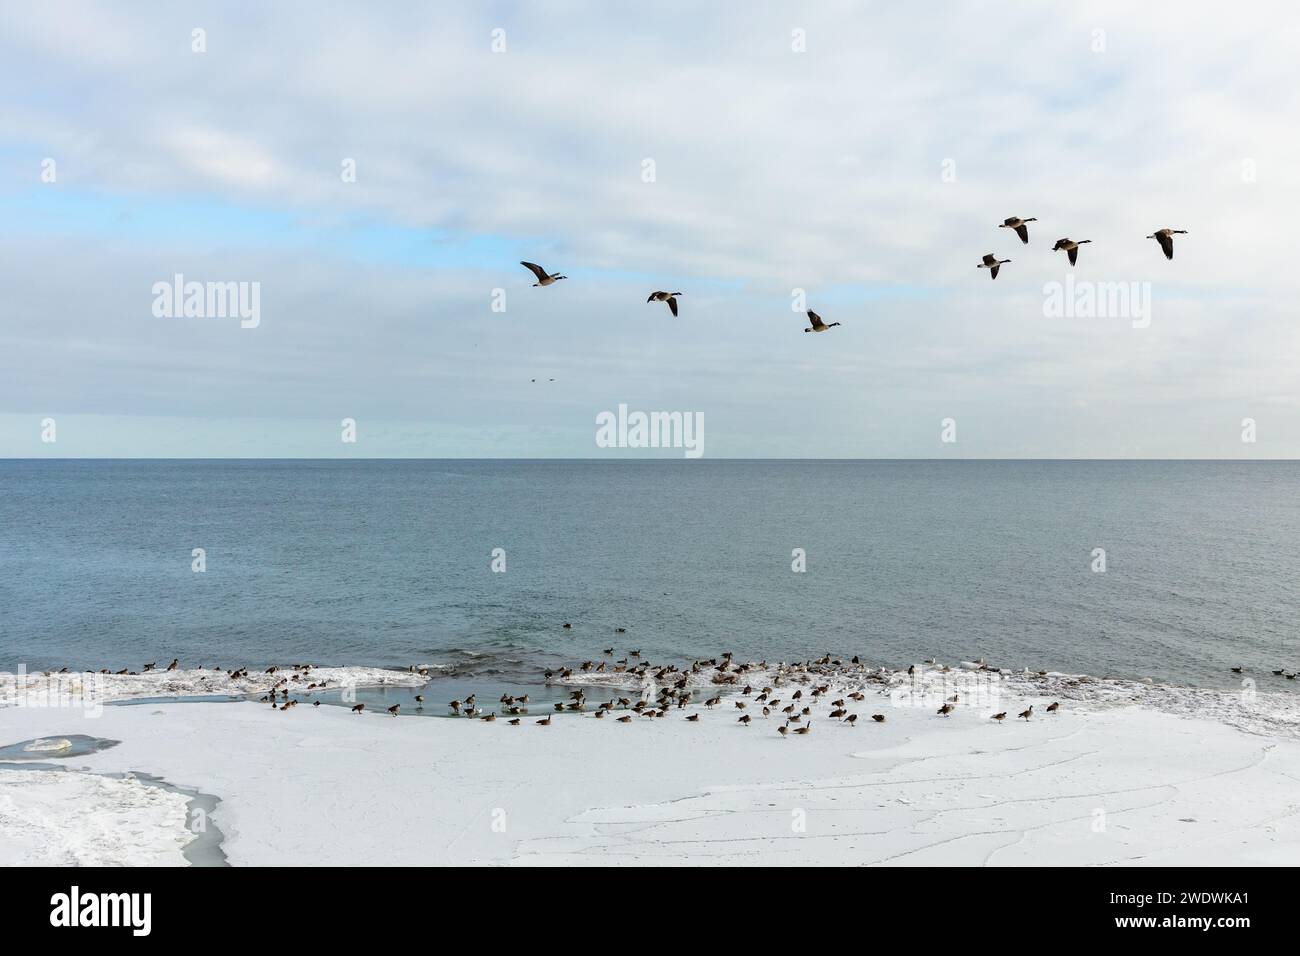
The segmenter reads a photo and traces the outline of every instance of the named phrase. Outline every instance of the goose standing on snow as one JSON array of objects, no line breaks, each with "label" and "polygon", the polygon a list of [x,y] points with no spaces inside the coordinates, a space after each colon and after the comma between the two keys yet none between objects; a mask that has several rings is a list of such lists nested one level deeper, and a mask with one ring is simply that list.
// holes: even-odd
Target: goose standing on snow
[{"label": "goose standing on snow", "polygon": [[648,302],[661,301],[667,303],[671,312],[675,318],[678,314],[678,307],[676,297],[685,293],[679,292],[672,292],[656,291],[651,294],[646,301]]},{"label": "goose standing on snow", "polygon": [[1062,250],[1067,251],[1068,259],[1071,266],[1076,264],[1078,252],[1078,247],[1083,244],[1090,243],[1092,240],[1084,240],[1074,241],[1068,238],[1058,239],[1052,251]]},{"label": "goose standing on snow", "polygon": [[1145,238],[1156,239],[1160,245],[1167,259],[1172,260],[1174,251],[1173,244],[1173,235],[1178,234],[1187,234],[1187,230],[1180,230],[1168,228],[1163,228]]},{"label": "goose standing on snow", "polygon": [[1028,244],[1028,235],[1027,222],[1037,222],[1036,218],[1032,217],[1023,219],[1019,217],[1009,217],[998,228],[1009,228],[1014,230],[1024,244]]},{"label": "goose standing on snow", "polygon": [[807,314],[812,325],[802,331],[807,332],[824,332],[835,326],[840,326],[841,322],[834,322],[827,325],[822,320],[814,311],[808,309]]},{"label": "goose standing on snow", "polygon": [[1010,259],[1002,260],[997,259],[992,253],[983,255],[983,262],[976,267],[981,268],[986,268],[990,270],[991,279],[995,280],[998,274],[1001,264],[1012,262]]},{"label": "goose standing on snow", "polygon": [[544,286],[548,286],[559,280],[566,279],[567,277],[558,273],[549,274],[540,266],[534,263],[521,260],[521,264],[530,270],[537,277],[538,281],[533,287]]}]

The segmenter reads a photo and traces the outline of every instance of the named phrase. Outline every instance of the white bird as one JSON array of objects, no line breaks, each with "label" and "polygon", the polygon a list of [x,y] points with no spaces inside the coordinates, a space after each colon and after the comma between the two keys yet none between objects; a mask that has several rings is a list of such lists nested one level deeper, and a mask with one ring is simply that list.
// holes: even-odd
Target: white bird
[{"label": "white bird", "polygon": [[813,310],[808,310],[807,314],[812,324],[809,328],[805,328],[803,332],[822,332],[827,331],[830,327],[840,326],[841,322],[835,322],[828,325],[824,323],[820,317]]},{"label": "white bird", "polygon": [[981,268],[986,268],[990,270],[991,279],[995,280],[998,274],[1001,264],[1012,262],[1010,259],[998,260],[992,253],[983,255],[983,262],[976,267]]},{"label": "white bird", "polygon": [[673,316],[678,316],[678,305],[675,297],[684,294],[680,292],[673,292],[655,291],[648,297],[647,302],[660,301],[667,303]]},{"label": "white bird", "polygon": [[533,287],[544,286],[548,286],[559,280],[566,279],[567,277],[558,273],[549,274],[540,266],[534,263],[523,261],[519,263],[527,268],[536,276],[539,281]]}]

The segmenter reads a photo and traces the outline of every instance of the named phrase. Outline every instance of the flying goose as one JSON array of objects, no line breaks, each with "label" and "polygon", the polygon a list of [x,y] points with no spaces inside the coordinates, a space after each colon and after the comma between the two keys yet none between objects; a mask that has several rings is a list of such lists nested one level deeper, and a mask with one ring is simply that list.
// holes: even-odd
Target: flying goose
[{"label": "flying goose", "polygon": [[567,277],[558,273],[553,274],[549,274],[540,266],[534,263],[521,260],[521,264],[530,270],[537,277],[538,281],[533,287],[544,286],[548,286],[559,280],[566,279]]},{"label": "flying goose", "polygon": [[1069,263],[1072,267],[1077,261],[1078,247],[1083,244],[1092,242],[1089,240],[1084,240],[1074,241],[1068,238],[1058,239],[1052,251],[1064,250],[1067,251]]},{"label": "flying goose", "polygon": [[1187,234],[1187,230],[1180,230],[1168,228],[1163,228],[1146,237],[1156,239],[1160,245],[1167,259],[1172,260],[1173,256],[1173,241],[1172,236],[1176,234]]},{"label": "flying goose", "polygon": [[1028,234],[1027,223],[1038,221],[1033,217],[1024,219],[1017,217],[1009,217],[998,228],[1009,228],[1014,230],[1024,244],[1028,244]]},{"label": "flying goose", "polygon": [[983,262],[976,267],[981,268],[986,268],[990,270],[991,279],[995,280],[998,274],[1001,264],[1012,262],[1010,259],[1000,260],[991,253],[983,255]]},{"label": "flying goose", "polygon": [[828,330],[829,328],[841,325],[841,322],[835,322],[828,325],[824,323],[820,317],[813,310],[808,310],[807,314],[811,322],[811,326],[802,330],[805,332],[823,332]]},{"label": "flying goose", "polygon": [[674,318],[678,315],[678,307],[676,297],[685,293],[679,292],[673,292],[655,291],[646,299],[647,303],[657,301],[666,302]]}]

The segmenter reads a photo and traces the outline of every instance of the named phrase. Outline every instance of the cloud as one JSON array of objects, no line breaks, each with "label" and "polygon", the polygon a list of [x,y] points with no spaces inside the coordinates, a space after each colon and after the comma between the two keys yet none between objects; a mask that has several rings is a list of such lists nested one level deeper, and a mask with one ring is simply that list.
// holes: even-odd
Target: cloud
[{"label": "cloud", "polygon": [[[952,4],[934,11],[852,4],[747,4],[744,13],[677,2],[646,9],[579,3],[526,8],[464,3],[423,10],[389,5],[53,4],[16,8],[0,45],[2,79],[33,94],[0,121],[0,199],[21,213],[0,226],[1,340],[16,368],[0,385],[0,408],[21,416],[57,406],[71,414],[281,422],[335,421],[343,407],[397,425],[436,421],[518,442],[519,429],[558,437],[552,454],[585,454],[590,419],[621,401],[710,413],[710,455],[996,455],[1241,454],[1233,423],[1255,410],[1270,454],[1300,454],[1293,373],[1300,349],[1289,304],[1297,292],[1285,214],[1300,190],[1292,159],[1300,145],[1292,46],[1298,13],[1280,2],[1231,18],[1210,3],[1070,6]],[[1088,237],[1077,279],[1152,283],[1153,324],[1045,318],[1042,287],[1067,271],[1053,239]],[[148,288],[179,271],[198,279],[261,281],[266,319],[255,332],[150,317]],[[841,329],[806,337],[790,302],[795,288]],[[937,447],[938,416],[981,421],[957,449]],[[1170,264],[1145,235],[1164,224],[1191,230]],[[677,323],[643,299],[668,284],[687,291]],[[571,276],[552,289],[529,289],[521,257]],[[1011,214],[1039,217],[1027,248],[994,225]],[[1013,260],[994,285],[973,266],[989,250]],[[564,385],[543,399],[523,384],[554,372]],[[58,183],[39,182],[42,157],[58,161]],[[207,53],[190,51],[193,27],[207,30]],[[489,310],[495,288],[507,290],[508,312]],[[507,53],[491,52],[492,29],[505,29]],[[804,30],[806,53],[792,50],[793,30]],[[355,183],[339,176],[347,159],[356,161]]]}]

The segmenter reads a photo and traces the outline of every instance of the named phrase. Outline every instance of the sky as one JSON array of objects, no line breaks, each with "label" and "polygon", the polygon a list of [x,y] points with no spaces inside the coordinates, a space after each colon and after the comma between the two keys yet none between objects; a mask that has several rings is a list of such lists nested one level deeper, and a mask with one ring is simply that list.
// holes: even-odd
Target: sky
[{"label": "sky", "polygon": [[[1300,329],[1293,233],[1300,202],[1300,12],[1293,3],[1114,3],[565,3],[46,3],[7,6],[0,61],[0,457],[683,457],[682,450],[598,446],[597,417],[620,407],[700,416],[704,457],[887,458],[1300,458]],[[245,283],[260,296],[255,326],[228,315],[187,316],[158,305],[157,283]],[[1186,229],[1170,262],[1147,235],[1161,227]],[[569,278],[541,289],[519,260],[532,260]],[[1028,246],[997,224],[1011,216],[1034,217]],[[657,289],[682,292],[679,318],[645,297]],[[1053,242],[1089,238],[1072,270]],[[988,252],[1009,260],[994,283],[976,264]],[[841,326],[808,335],[804,306]]]}]

